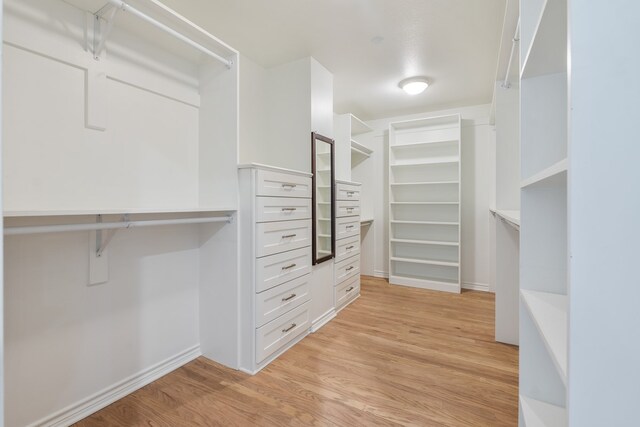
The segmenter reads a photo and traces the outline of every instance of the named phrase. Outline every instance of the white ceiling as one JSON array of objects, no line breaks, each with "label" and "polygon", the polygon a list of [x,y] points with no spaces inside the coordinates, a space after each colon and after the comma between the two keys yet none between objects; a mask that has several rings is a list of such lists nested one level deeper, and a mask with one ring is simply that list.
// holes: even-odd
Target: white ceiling
[{"label": "white ceiling", "polygon": [[[311,55],[334,74],[334,101],[336,113],[351,112],[365,120],[466,105],[490,103],[492,99],[506,0],[160,0],[167,5],[202,27],[263,67],[270,67]],[[411,97],[397,87],[399,80],[423,74],[433,83],[423,94]],[[379,44],[371,41],[376,37],[384,38]]]}]

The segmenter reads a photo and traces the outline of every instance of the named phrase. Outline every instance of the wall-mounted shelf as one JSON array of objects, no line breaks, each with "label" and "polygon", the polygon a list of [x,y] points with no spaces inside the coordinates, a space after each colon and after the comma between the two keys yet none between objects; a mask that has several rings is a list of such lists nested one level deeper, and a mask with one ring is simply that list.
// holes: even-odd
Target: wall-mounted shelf
[{"label": "wall-mounted shelf", "polygon": [[389,184],[393,187],[396,186],[412,186],[433,185],[455,185],[459,184],[459,181],[430,181],[432,182],[426,181],[428,182],[403,182],[393,183]]},{"label": "wall-mounted shelf", "polygon": [[400,144],[389,147],[395,151],[407,149],[425,148],[432,147],[442,144],[448,144],[455,145],[459,143],[459,140],[436,140],[432,141],[422,142],[417,142],[405,144]]},{"label": "wall-mounted shelf", "polygon": [[525,37],[525,41],[530,43],[521,45],[524,56],[522,60],[521,78],[525,79],[542,75],[563,72],[567,71],[567,38],[566,31],[567,7],[566,0],[544,0],[536,3],[542,7],[537,11],[533,11],[530,17],[525,14],[525,19],[534,21],[529,24],[536,28],[532,38]]},{"label": "wall-mounted shelf", "polygon": [[373,129],[361,120],[352,114],[350,114],[351,124],[351,134],[352,136],[359,135],[365,133],[371,132],[374,130]]},{"label": "wall-mounted shelf", "polygon": [[393,168],[410,167],[419,167],[428,165],[443,164],[454,164],[459,163],[459,158],[437,158],[421,162],[405,163],[393,164],[389,166]]},{"label": "wall-mounted shelf", "polygon": [[519,229],[520,225],[520,210],[494,210],[493,213],[497,215],[508,223],[512,225],[514,228]]},{"label": "wall-mounted shelf", "polygon": [[367,226],[371,225],[374,221],[374,219],[372,218],[362,218],[361,221],[361,226]]},{"label": "wall-mounted shelf", "polygon": [[88,209],[66,210],[39,210],[17,211],[4,211],[2,215],[6,218],[31,217],[79,216],[110,215],[126,215],[149,214],[170,214],[197,213],[234,212],[238,208],[234,206],[223,206],[219,207],[207,207],[185,208],[129,208],[107,209]]},{"label": "wall-mounted shelf", "polygon": [[434,241],[428,240],[403,239],[391,239],[390,241],[393,243],[400,243],[417,244],[428,245],[449,246],[459,246],[459,242]]}]

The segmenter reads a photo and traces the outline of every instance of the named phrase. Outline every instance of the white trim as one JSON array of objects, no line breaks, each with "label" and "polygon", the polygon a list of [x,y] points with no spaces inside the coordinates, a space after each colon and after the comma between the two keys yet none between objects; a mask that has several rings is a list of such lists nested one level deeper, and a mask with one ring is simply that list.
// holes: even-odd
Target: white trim
[{"label": "white trim", "polygon": [[244,367],[240,367],[239,370],[250,375],[254,375],[256,374],[276,359],[294,346],[298,343],[303,339],[308,336],[308,330],[305,330],[300,336],[296,338],[287,345],[264,360],[258,364],[256,370],[251,370]]},{"label": "white trim", "polygon": [[460,286],[456,283],[451,283],[422,279],[416,279],[408,277],[398,276],[391,276],[389,280],[390,284],[394,285],[417,288],[438,291],[454,293],[460,293]]},{"label": "white trim", "polygon": [[330,310],[318,318],[312,325],[310,329],[310,332],[314,333],[316,332],[326,324],[334,318],[336,317],[336,313],[335,308],[331,308]]},{"label": "white trim", "polygon": [[359,186],[363,185],[361,183],[357,182],[342,180],[335,179],[335,183],[345,184],[350,185]]},{"label": "white trim", "polygon": [[244,164],[238,165],[238,169],[260,169],[264,170],[277,172],[281,173],[285,173],[303,176],[306,177],[310,177],[314,176],[311,173],[290,169],[272,166],[256,163],[251,163],[249,164]]},{"label": "white trim", "polygon": [[378,270],[374,270],[373,276],[377,278],[383,278],[388,279],[389,277],[389,273],[385,271]]},{"label": "white trim", "polygon": [[67,426],[79,421],[165,375],[201,356],[200,346],[196,345],[163,361],[125,379],[57,412],[30,424],[30,426]]},{"label": "white trim", "polygon": [[467,282],[462,282],[462,289],[480,291],[487,292],[491,292],[488,284],[477,283]]}]

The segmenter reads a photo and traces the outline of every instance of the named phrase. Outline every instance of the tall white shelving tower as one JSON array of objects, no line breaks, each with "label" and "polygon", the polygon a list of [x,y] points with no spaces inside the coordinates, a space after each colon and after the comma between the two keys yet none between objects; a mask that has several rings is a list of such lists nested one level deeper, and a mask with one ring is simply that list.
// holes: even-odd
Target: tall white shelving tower
[{"label": "tall white shelving tower", "polygon": [[640,181],[637,118],[640,114],[637,72],[640,62],[636,46],[640,36],[637,18],[640,13],[640,3],[627,0],[588,2],[560,0],[521,0],[521,222],[520,283],[521,289],[520,328],[520,426],[636,426],[640,378],[637,360],[640,352],[640,334],[638,308],[640,293],[637,277],[640,202],[635,184]]},{"label": "tall white shelving tower", "polygon": [[567,204],[568,106],[567,69],[567,0],[522,0],[521,5],[521,194],[520,259],[520,425],[566,426],[567,366],[568,329],[567,316],[568,299]]},{"label": "tall white shelving tower", "polygon": [[389,133],[389,280],[391,284],[403,285],[450,292],[460,292],[461,285],[460,272],[461,131],[461,120],[459,115],[446,116],[391,123]]}]

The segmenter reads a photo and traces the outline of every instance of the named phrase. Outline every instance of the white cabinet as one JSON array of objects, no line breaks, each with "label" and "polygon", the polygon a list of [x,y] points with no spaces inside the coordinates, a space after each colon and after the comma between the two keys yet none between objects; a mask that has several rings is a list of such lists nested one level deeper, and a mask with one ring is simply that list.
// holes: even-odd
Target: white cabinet
[{"label": "white cabinet", "polygon": [[241,306],[240,339],[240,368],[254,374],[305,336],[308,332],[310,323],[309,304],[311,297],[310,277],[311,269],[311,174],[254,164],[239,167],[240,196],[239,227],[240,241],[240,302]]},{"label": "white cabinet", "polygon": [[336,247],[334,275],[334,301],[336,310],[340,310],[356,299],[360,293],[360,204],[359,200],[360,190],[360,184],[351,182],[336,180]]},{"label": "white cabinet", "polygon": [[389,283],[452,292],[460,292],[461,284],[460,279],[461,157],[461,132],[460,115],[447,116],[391,123],[389,137],[389,275]]}]

